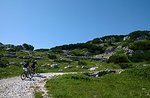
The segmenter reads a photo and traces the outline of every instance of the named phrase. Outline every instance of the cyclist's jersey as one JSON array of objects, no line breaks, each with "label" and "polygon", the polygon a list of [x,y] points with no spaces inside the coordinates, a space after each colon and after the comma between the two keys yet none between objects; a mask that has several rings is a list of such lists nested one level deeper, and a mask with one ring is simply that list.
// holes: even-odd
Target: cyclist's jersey
[{"label": "cyclist's jersey", "polygon": [[28,65],[30,64],[27,63],[23,64],[24,69],[25,68],[28,68],[30,66]]},{"label": "cyclist's jersey", "polygon": [[36,62],[32,62],[32,63],[31,67],[34,68],[35,68],[35,64],[38,64]]}]

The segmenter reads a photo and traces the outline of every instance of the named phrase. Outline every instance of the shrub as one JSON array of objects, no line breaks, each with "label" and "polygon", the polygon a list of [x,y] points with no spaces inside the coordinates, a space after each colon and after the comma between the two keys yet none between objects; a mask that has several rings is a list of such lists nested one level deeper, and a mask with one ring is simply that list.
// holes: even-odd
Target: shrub
[{"label": "shrub", "polygon": [[140,52],[137,51],[135,52],[130,56],[129,55],[129,59],[133,62],[139,62],[146,61],[150,61],[150,52],[148,51],[138,51]]},{"label": "shrub", "polygon": [[132,66],[132,64],[126,63],[120,63],[119,66],[123,69],[124,69],[128,68]]},{"label": "shrub", "polygon": [[93,44],[101,44],[103,42],[100,38],[96,38],[91,41]]},{"label": "shrub", "polygon": [[4,54],[0,53],[0,58],[4,56],[2,55]]},{"label": "shrub", "polygon": [[81,65],[85,66],[88,64],[84,61],[78,61],[78,65],[80,65],[83,66]]},{"label": "shrub", "polygon": [[25,50],[29,50],[33,51],[34,49],[35,48],[31,45],[25,43],[22,45]]},{"label": "shrub", "polygon": [[78,49],[74,49],[73,51],[72,49],[72,54],[76,56],[84,56],[85,52],[84,50]]},{"label": "shrub", "polygon": [[143,41],[138,41],[130,44],[129,47],[130,49],[135,50],[149,50],[150,48],[150,41],[148,40],[141,40]]},{"label": "shrub", "polygon": [[117,63],[125,63],[130,62],[130,61],[127,56],[128,55],[122,54],[114,54],[116,55],[112,55],[109,59],[108,62]]},{"label": "shrub", "polygon": [[8,62],[9,63],[7,59],[5,58],[0,58],[0,67],[4,67],[8,66]]},{"label": "shrub", "polygon": [[55,59],[54,62],[63,63],[61,62],[67,63],[71,63],[72,61],[72,60],[64,58],[60,59]]},{"label": "shrub", "polygon": [[51,59],[57,59],[57,56],[53,54],[48,54],[48,58]]}]

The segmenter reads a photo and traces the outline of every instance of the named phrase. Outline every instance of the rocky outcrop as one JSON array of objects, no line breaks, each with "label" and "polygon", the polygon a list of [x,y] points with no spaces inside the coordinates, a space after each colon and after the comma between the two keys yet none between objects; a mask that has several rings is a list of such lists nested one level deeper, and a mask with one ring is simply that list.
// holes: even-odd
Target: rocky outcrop
[{"label": "rocky outcrop", "polygon": [[3,55],[6,57],[10,57],[13,58],[17,57],[16,54],[16,52],[9,52]]},{"label": "rocky outcrop", "polygon": [[58,64],[53,64],[52,63],[51,68],[59,68],[60,65]]},{"label": "rocky outcrop", "polygon": [[103,70],[95,72],[87,72],[82,74],[92,77],[99,77],[103,76],[107,74],[113,73],[117,73],[116,72],[115,70],[110,70],[106,69],[108,70]]}]

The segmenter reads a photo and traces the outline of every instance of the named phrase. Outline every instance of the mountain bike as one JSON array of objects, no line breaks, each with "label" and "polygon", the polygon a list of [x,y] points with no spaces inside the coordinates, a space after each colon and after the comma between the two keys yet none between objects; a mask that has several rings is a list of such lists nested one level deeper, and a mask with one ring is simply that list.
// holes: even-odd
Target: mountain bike
[{"label": "mountain bike", "polygon": [[23,81],[24,80],[27,78],[29,78],[31,80],[33,76],[33,74],[30,69],[24,69],[23,73],[20,75],[20,77]]},{"label": "mountain bike", "polygon": [[34,77],[34,75],[39,75],[38,69],[37,65],[35,68],[29,68],[31,69],[31,73]]}]

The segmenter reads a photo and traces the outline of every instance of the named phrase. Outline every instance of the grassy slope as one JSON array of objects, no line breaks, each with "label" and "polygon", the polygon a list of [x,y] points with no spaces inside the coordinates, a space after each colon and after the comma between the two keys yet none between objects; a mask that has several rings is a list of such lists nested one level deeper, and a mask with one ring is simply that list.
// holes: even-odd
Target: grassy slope
[{"label": "grassy slope", "polygon": [[16,76],[20,75],[21,71],[22,73],[21,67],[13,65],[9,66],[6,66],[8,67],[2,68],[0,66],[0,79],[3,78]]},{"label": "grassy slope", "polygon": [[53,98],[145,98],[150,97],[149,92],[150,94],[150,85],[149,80],[140,79],[130,75],[127,71],[120,74],[113,74],[107,75],[103,77],[99,78],[91,78],[81,75],[67,75],[61,76],[57,78],[47,81],[47,82],[46,86],[49,92],[49,94],[53,94]]},{"label": "grassy slope", "polygon": [[42,93],[43,92],[35,91],[34,94],[35,98],[43,98]]},{"label": "grassy slope", "polygon": [[[59,71],[66,72],[83,72],[88,71],[87,69],[77,68],[75,67],[78,66],[77,62],[72,62],[71,64],[65,63],[60,63],[60,68],[50,68],[50,65],[53,63],[51,62],[47,59],[48,60],[38,60],[38,71],[39,73],[50,72],[61,72]],[[11,77],[20,75],[22,72],[23,71],[21,65],[10,65],[4,68],[0,67],[0,79],[3,78]],[[117,69],[120,67],[114,64],[108,64],[102,63],[95,61],[86,61],[87,63],[87,67],[89,68],[94,66],[98,66],[99,68],[96,70],[100,70],[108,68],[109,69]],[[15,62],[19,62],[18,63],[22,61],[18,61],[15,59],[10,59],[9,61]],[[74,67],[72,68],[65,69],[64,67],[67,66],[70,65]],[[44,66],[46,67],[41,67],[42,64],[51,64],[49,65]]]}]

